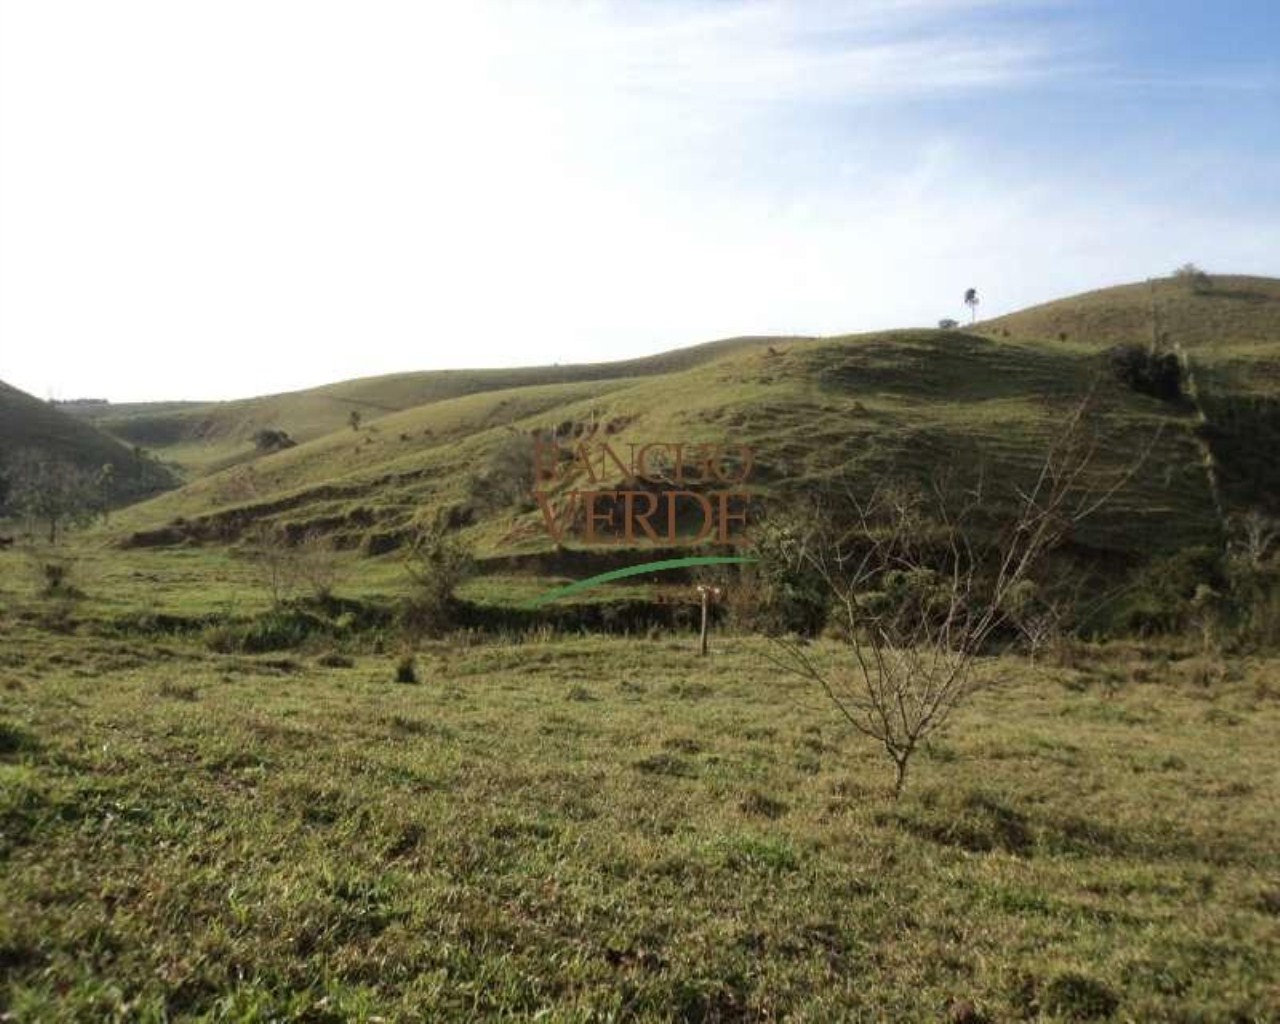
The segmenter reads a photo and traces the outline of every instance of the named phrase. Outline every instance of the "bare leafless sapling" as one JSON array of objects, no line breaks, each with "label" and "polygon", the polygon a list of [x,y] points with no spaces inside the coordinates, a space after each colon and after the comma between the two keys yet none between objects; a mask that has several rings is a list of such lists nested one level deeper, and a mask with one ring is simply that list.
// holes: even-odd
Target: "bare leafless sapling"
[{"label": "bare leafless sapling", "polygon": [[291,596],[298,582],[297,560],[289,542],[288,534],[280,524],[263,521],[254,524],[245,534],[246,552],[256,580],[269,595],[273,606],[279,606]]},{"label": "bare leafless sapling", "polygon": [[294,574],[299,583],[307,589],[316,600],[325,601],[331,598],[342,576],[343,563],[334,537],[315,529],[305,532],[293,549]]},{"label": "bare leafless sapling", "polygon": [[[817,576],[830,599],[832,622],[844,642],[836,657],[795,636],[775,635],[771,649],[775,663],[817,684],[842,716],[858,732],[880,744],[895,767],[894,797],[902,794],[911,760],[924,741],[943,727],[980,685],[974,662],[996,631],[1015,629],[1014,617],[1050,553],[1068,538],[1074,526],[1101,508],[1135,473],[1146,453],[1126,467],[1103,472],[1095,464],[1098,441],[1090,425],[1092,394],[1071,410],[1028,486],[1014,487],[1005,505],[982,478],[956,491],[937,481],[925,488],[881,484],[865,499],[847,490],[835,507],[821,508],[807,529],[795,530],[782,548],[793,569]],[[1034,626],[1037,636],[1052,626],[1048,622]]]}]

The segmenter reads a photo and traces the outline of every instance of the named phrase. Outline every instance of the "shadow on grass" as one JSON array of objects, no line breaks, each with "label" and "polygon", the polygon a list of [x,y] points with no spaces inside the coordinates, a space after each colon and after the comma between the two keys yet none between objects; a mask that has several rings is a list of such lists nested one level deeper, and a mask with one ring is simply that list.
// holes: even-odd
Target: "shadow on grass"
[{"label": "shadow on grass", "polygon": [[981,790],[971,790],[955,799],[940,799],[934,792],[877,817],[878,824],[894,824],[915,836],[938,845],[979,853],[999,851],[1019,856],[1106,856],[1151,861],[1186,859],[1221,865],[1247,857],[1247,852],[1224,836],[1206,839],[1162,821],[1145,828],[1107,823],[1079,815],[1046,812],[1034,817],[1016,807],[1011,801]]}]

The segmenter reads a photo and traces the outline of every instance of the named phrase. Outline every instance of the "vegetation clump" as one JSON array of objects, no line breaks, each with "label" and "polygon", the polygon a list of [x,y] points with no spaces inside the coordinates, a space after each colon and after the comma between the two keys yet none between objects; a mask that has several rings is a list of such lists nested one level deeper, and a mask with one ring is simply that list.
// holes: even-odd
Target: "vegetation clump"
[{"label": "vegetation clump", "polygon": [[296,443],[285,430],[265,428],[256,432],[253,438],[255,448],[259,453],[268,454],[296,447]]},{"label": "vegetation clump", "polygon": [[458,587],[476,572],[474,549],[449,527],[447,517],[437,516],[431,523],[419,529],[413,537],[403,563],[411,588],[409,596],[403,601],[400,617],[401,625],[407,638],[416,640],[424,636],[438,635],[455,622],[457,610],[455,593]]},{"label": "vegetation clump", "polygon": [[279,606],[301,589],[320,602],[331,598],[342,575],[342,564],[333,539],[316,530],[297,531],[278,523],[260,521],[246,531],[243,550],[251,565],[258,584],[267,592],[274,606]]},{"label": "vegetation clump", "polygon": [[11,456],[4,467],[0,513],[6,508],[15,516],[43,528],[49,544],[56,544],[67,529],[86,525],[99,515],[105,515],[111,498],[111,485],[114,479],[114,468],[108,464],[95,474],[71,462],[57,458],[36,450],[24,450]]},{"label": "vegetation clump", "polygon": [[1124,344],[1113,347],[1107,354],[1110,366],[1117,379],[1131,390],[1168,402],[1177,402],[1183,398],[1183,377],[1181,364],[1177,356],[1169,352],[1157,353],[1137,344]]},{"label": "vegetation clump", "polygon": [[397,662],[395,670],[395,682],[402,684],[415,684],[419,681],[417,673],[416,658],[411,654],[404,654]]},{"label": "vegetation clump", "polygon": [[1212,278],[1194,263],[1188,262],[1177,268],[1172,275],[1175,279],[1184,283],[1195,293],[1200,294],[1206,293],[1212,290],[1213,284]]}]

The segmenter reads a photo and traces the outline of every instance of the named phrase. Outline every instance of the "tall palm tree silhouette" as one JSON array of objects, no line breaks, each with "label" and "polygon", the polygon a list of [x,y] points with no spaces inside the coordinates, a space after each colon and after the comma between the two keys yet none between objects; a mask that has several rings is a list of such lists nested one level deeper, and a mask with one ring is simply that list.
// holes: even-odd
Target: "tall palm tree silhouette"
[{"label": "tall palm tree silhouette", "polygon": [[975,288],[971,287],[966,290],[964,297],[964,303],[971,308],[971,323],[976,322],[976,310],[979,303],[978,295]]}]

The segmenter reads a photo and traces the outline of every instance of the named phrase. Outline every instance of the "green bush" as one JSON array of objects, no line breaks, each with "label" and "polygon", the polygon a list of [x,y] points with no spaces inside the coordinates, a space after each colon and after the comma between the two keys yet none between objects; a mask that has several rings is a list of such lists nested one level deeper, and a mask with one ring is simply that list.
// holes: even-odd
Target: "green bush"
[{"label": "green bush", "polygon": [[254,619],[240,637],[241,650],[252,653],[289,649],[300,646],[312,636],[330,636],[333,630],[328,622],[312,613],[296,608],[286,608],[272,610]]},{"label": "green bush", "polygon": [[814,636],[821,632],[828,619],[831,592],[823,578],[801,554],[820,526],[801,515],[780,516],[767,519],[753,534],[756,563],[743,568],[737,585],[729,588],[731,616],[737,626],[766,633]]},{"label": "green bush", "polygon": [[1119,380],[1132,390],[1166,401],[1178,401],[1183,397],[1182,368],[1177,356],[1172,353],[1153,353],[1141,345],[1125,344],[1112,348],[1107,354],[1113,371]]},{"label": "green bush", "polygon": [[341,632],[334,622],[303,608],[284,606],[270,609],[244,623],[225,622],[212,624],[204,630],[204,643],[212,650],[219,653],[260,653],[298,648],[314,638],[332,639]]},{"label": "green bush", "polygon": [[1189,628],[1197,611],[1196,598],[1198,588],[1206,585],[1219,593],[1227,588],[1221,552],[1211,548],[1197,547],[1182,550],[1152,560],[1137,572],[1127,593],[1117,604],[1111,625],[1114,631],[1132,635],[1172,634],[1184,632]]},{"label": "green bush", "polygon": [[475,560],[472,548],[455,533],[450,530],[444,517],[437,517],[430,526],[420,529],[414,537],[405,560],[405,567],[413,590],[400,609],[399,620],[402,631],[411,638],[438,634],[448,629],[456,620],[457,604],[454,596],[457,587],[475,572]]}]

